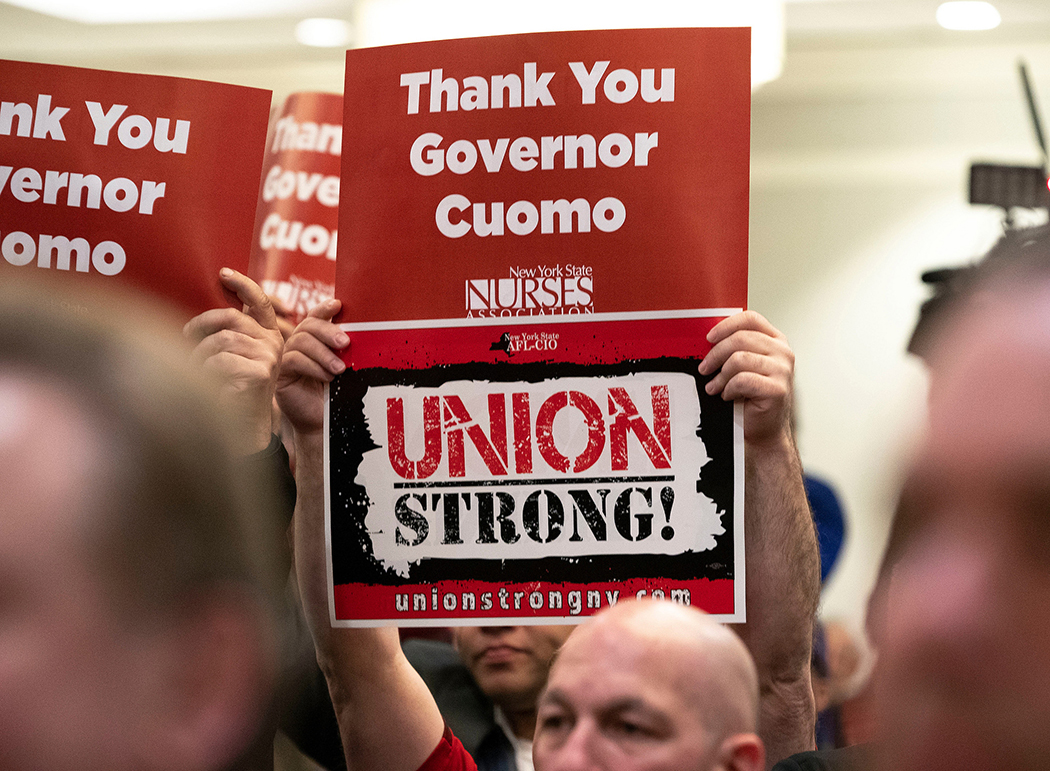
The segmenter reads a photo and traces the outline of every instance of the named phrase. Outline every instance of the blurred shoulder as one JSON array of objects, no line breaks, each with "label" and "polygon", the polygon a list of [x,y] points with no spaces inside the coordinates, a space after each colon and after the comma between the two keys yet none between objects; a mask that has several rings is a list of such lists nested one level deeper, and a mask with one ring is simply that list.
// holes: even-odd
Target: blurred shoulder
[{"label": "blurred shoulder", "polygon": [[839,749],[798,753],[778,762],[771,771],[869,771],[872,767],[872,753],[870,743]]}]

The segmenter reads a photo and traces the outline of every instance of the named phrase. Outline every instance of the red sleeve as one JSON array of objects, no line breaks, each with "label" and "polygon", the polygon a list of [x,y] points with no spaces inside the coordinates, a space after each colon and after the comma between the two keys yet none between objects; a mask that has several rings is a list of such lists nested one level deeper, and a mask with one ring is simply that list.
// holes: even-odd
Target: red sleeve
[{"label": "red sleeve", "polygon": [[473,759],[467,752],[459,740],[446,724],[444,732],[437,746],[418,771],[477,771],[477,767]]}]

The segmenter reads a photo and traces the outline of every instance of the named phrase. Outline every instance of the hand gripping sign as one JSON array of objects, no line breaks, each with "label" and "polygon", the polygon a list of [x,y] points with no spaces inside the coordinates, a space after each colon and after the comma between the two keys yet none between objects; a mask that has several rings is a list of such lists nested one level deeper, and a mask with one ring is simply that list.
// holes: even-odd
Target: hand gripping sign
[{"label": "hand gripping sign", "polygon": [[0,60],[0,274],[7,277],[32,274],[85,283],[122,283],[169,299],[190,315],[227,304],[218,281],[219,267],[228,266],[246,272],[270,98],[269,91],[190,80]]},{"label": "hand gripping sign", "polygon": [[746,303],[749,91],[749,31],[734,28],[554,33],[428,43],[347,52],[340,228],[354,235],[338,244],[337,289],[350,342],[347,371],[329,387],[327,495],[334,624],[570,623],[626,596],[662,596],[701,607],[728,621],[743,619],[742,440],[732,405],[706,395],[697,369],[712,325]]}]

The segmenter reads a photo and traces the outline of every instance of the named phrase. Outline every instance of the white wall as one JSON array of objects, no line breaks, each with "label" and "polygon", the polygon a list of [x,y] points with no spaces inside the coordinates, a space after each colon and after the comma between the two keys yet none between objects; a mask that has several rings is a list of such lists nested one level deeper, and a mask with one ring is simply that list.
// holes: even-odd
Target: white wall
[{"label": "white wall", "polygon": [[766,314],[788,337],[796,352],[800,446],[806,469],[831,481],[841,494],[851,526],[847,547],[824,592],[824,617],[845,617],[859,627],[889,525],[904,461],[922,423],[926,382],[922,364],[904,352],[920,303],[928,294],[918,279],[924,269],[968,262],[988,248],[1000,234],[1000,212],[966,205],[968,164],[976,159],[1037,163],[1039,159],[1015,68],[1017,56],[1026,55],[1039,90],[1050,100],[1050,34],[1040,40],[988,45],[980,37],[944,38],[936,45],[911,45],[892,40],[790,45],[784,77],[756,94],[753,109],[750,306]]}]

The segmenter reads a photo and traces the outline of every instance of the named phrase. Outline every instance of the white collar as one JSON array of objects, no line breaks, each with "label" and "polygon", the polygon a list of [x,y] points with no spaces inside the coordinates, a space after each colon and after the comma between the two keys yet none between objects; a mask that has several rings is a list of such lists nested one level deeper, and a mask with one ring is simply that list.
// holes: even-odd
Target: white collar
[{"label": "white collar", "polygon": [[517,771],[534,771],[532,752],[533,743],[531,739],[524,739],[516,736],[504,712],[499,706],[495,706],[494,712],[495,720],[511,744],[514,754]]}]

